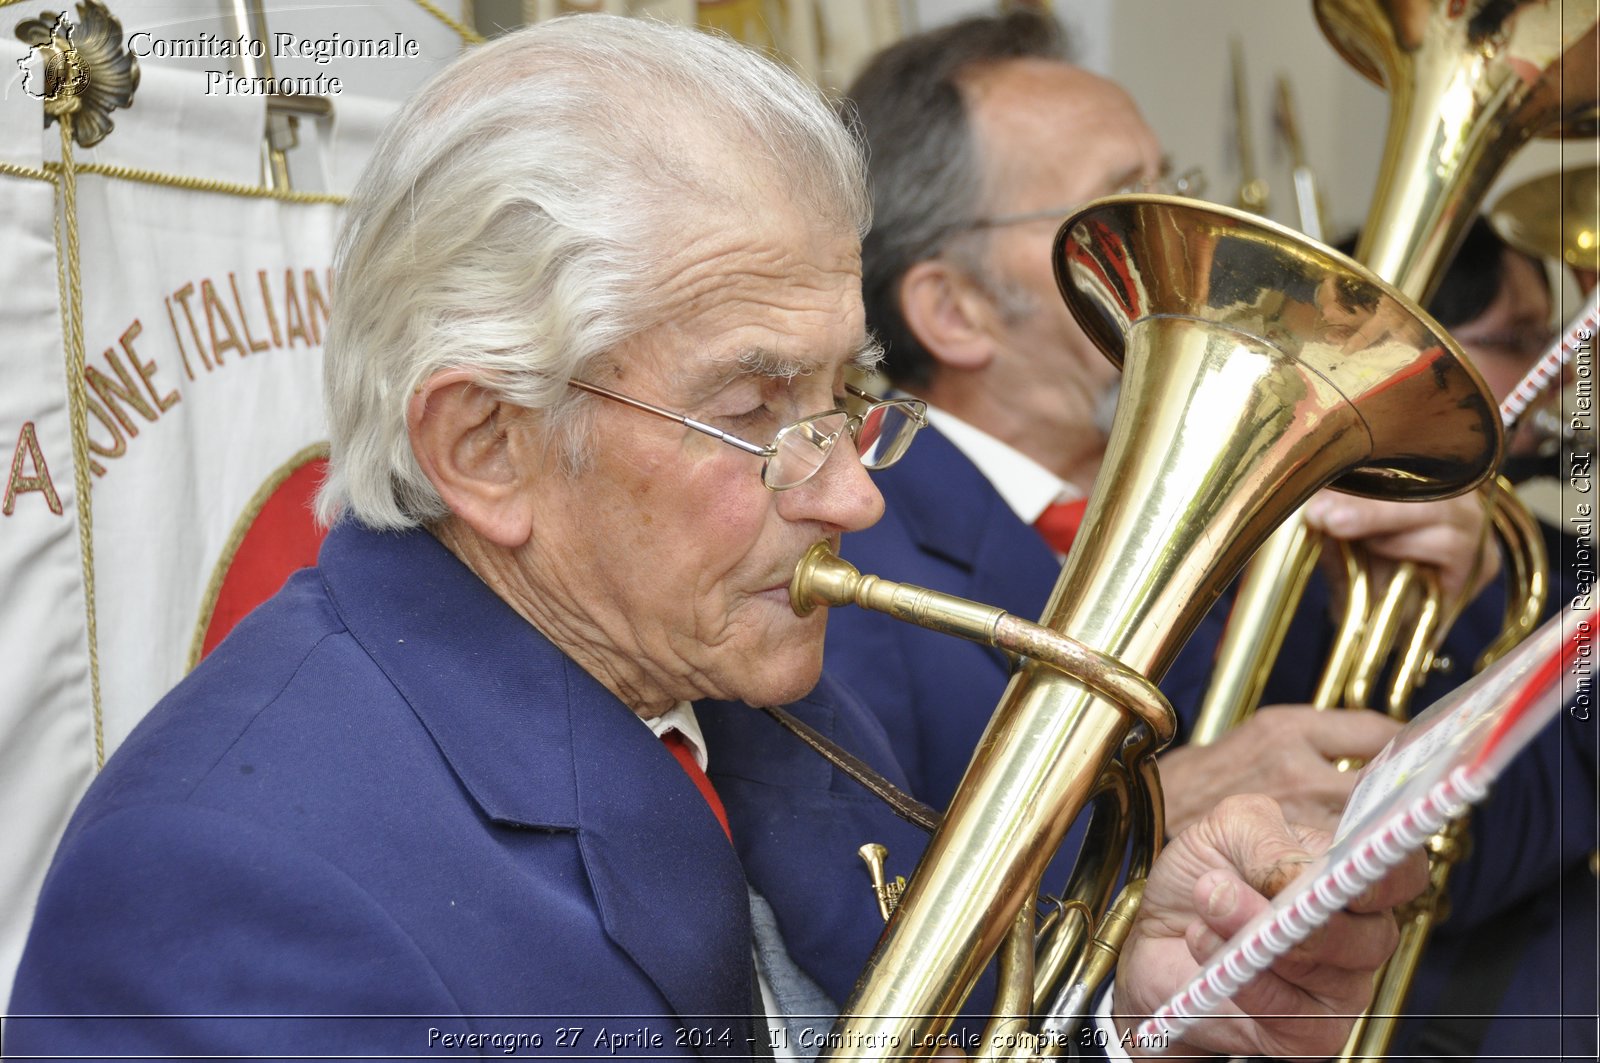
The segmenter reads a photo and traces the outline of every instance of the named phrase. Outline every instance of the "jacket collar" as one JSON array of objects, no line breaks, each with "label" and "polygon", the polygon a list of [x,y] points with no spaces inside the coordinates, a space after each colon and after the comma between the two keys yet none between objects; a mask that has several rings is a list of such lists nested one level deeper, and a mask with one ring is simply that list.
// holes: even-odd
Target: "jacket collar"
[{"label": "jacket collar", "polygon": [[605,931],[647,972],[680,1016],[746,1015],[752,1002],[749,912],[743,870],[705,801],[678,763],[636,715],[538,632],[427,532],[380,533],[346,520],[329,533],[318,560],[322,581],[348,629],[409,704],[471,797],[491,820],[503,826],[575,831]]}]

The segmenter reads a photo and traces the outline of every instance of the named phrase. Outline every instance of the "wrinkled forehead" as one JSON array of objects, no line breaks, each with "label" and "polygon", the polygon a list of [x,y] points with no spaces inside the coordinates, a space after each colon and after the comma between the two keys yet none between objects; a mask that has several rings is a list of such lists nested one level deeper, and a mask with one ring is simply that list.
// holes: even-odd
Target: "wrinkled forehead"
[{"label": "wrinkled forehead", "polygon": [[786,380],[819,375],[831,382],[848,363],[875,361],[876,347],[867,336],[860,284],[860,244],[853,230],[814,215],[780,196],[740,200],[727,210],[685,218],[662,257],[653,291],[654,321],[631,351],[674,361],[673,375],[709,386],[744,375]]}]

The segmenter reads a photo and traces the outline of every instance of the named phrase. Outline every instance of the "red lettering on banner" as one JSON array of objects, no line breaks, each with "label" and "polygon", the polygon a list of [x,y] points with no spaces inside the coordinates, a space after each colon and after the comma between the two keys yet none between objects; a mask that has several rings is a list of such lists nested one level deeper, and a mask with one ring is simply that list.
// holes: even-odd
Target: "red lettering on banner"
[{"label": "red lettering on banner", "polygon": [[233,272],[228,273],[229,283],[240,319],[240,325],[250,352],[254,353],[266,350],[269,345],[264,339],[258,343],[251,332],[249,319],[241,300],[237,281]]},{"label": "red lettering on banner", "polygon": [[138,387],[114,349],[108,347],[103,355],[121,382],[121,386],[93,365],[86,365],[85,370],[85,380],[119,422],[129,437],[136,437],[139,429],[116,400],[120,399],[132,406],[148,421],[154,422],[159,416],[151,405],[146,402]]},{"label": "red lettering on banner", "polygon": [[[98,420],[111,434],[113,441],[110,445],[104,445],[98,442],[91,436],[87,436],[88,449],[94,454],[111,459],[119,458],[126,453],[126,441],[116,421],[93,394],[85,392],[86,411]],[[105,476],[106,467],[90,458],[90,470],[97,476]]]},{"label": "red lettering on banner", "polygon": [[269,289],[267,270],[258,270],[258,281],[262,297],[262,303],[267,315],[273,345],[280,349],[284,347],[283,339]]},{"label": "red lettering on banner", "polygon": [[119,342],[138,375],[142,379],[149,394],[160,412],[164,412],[180,401],[181,396],[175,389],[164,396],[158,395],[152,379],[158,367],[154,361],[147,363],[141,362],[132,345],[132,341],[142,332],[142,323],[136,318],[129,327],[119,338]]},{"label": "red lettering on banner", "polygon": [[291,348],[297,335],[307,348],[314,346],[307,328],[305,317],[296,288],[293,270],[285,270],[285,311],[284,315],[288,344]]},{"label": "red lettering on banner", "polygon": [[174,338],[183,361],[185,373],[190,381],[194,380],[194,374],[187,351],[184,346],[172,309],[170,296],[164,298],[167,313],[172,329]]},{"label": "red lettering on banner", "polygon": [[[18,496],[30,492],[42,492],[49,510],[57,516],[63,515],[64,510],[50,476],[48,465],[38,442],[33,422],[29,421],[22,426],[10,465],[10,471],[0,513],[8,517],[13,514]],[[25,460],[32,466],[32,475],[25,475],[23,469]]]},{"label": "red lettering on banner", "polygon": [[[223,365],[222,348],[232,348],[241,358],[249,353],[240,340],[231,318],[218,297],[212,281],[208,278],[201,281],[201,293],[210,336],[213,361],[219,366]],[[223,323],[227,336],[227,341],[219,341],[217,322],[219,316]]]},{"label": "red lettering on banner", "polygon": [[[203,364],[208,372],[214,368],[207,354],[196,325],[188,300],[194,293],[194,286],[191,281],[173,293],[171,297],[178,300],[186,318],[196,348],[200,355]],[[177,331],[175,327],[175,336]]]},{"label": "red lettering on banner", "polygon": [[[205,374],[224,368],[228,349],[242,358],[274,349],[292,349],[297,342],[312,350],[323,344],[330,313],[333,270],[284,268],[281,318],[271,286],[271,270],[257,270],[260,304],[245,304],[237,273],[227,273],[228,294],[224,296],[212,278],[188,282],[163,297],[163,304],[186,379],[199,380],[190,349],[197,353]],[[104,349],[103,363],[84,366],[86,409],[92,420],[88,440],[91,473],[103,478],[108,468],[97,459],[119,459],[127,454],[130,440],[140,436],[140,418],[153,424],[184,399],[183,389],[160,379],[159,361],[142,356],[135,344],[149,348],[151,337],[143,338],[143,320],[134,317],[114,346]],[[196,317],[204,312],[209,342],[203,336]],[[260,323],[264,312],[267,330],[262,334]]]},{"label": "red lettering on banner", "polygon": [[[317,316],[320,309],[321,322],[326,322],[329,317],[329,306],[318,284],[314,271],[308,269],[303,272],[306,295],[306,303],[311,331],[315,344],[320,346],[323,341],[323,332]],[[332,279],[330,268],[328,278],[330,292]]]}]

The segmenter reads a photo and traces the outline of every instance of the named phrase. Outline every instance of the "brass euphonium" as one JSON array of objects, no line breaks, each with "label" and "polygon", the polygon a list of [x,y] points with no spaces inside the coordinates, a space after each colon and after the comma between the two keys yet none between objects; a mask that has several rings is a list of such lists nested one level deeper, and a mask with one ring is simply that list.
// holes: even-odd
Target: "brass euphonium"
[{"label": "brass euphonium", "polygon": [[[1500,456],[1501,438],[1493,401],[1448,336],[1401,294],[1343,256],[1273,223],[1239,212],[1170,196],[1115,196],[1086,206],[1066,221],[1056,240],[1056,276],[1071,310],[1097,344],[1125,369],[1121,395],[1099,483],[1075,545],[1040,623],[1112,675],[1161,677],[1201,616],[1268,533],[1316,490],[1332,482],[1358,493],[1425,500],[1468,490],[1489,474]],[[831,1057],[884,1058],[928,1053],[1003,940],[1031,938],[1039,877],[1072,823],[1129,742],[1137,749],[1127,776],[1153,777],[1146,755],[1172,726],[1140,702],[1110,699],[1104,676],[1081,681],[1031,656],[1026,644],[1002,639],[1000,615],[950,619],[961,610],[938,596],[857,576],[814,555],[798,570],[791,592],[799,607],[855,603],[891,612],[901,618],[1005,644],[1023,655],[960,786],[827,1043]],[[1094,928],[1103,943],[1066,978],[1065,1009],[1079,1007],[1109,963],[1132,912],[1125,902]],[[986,1056],[1031,1055],[1039,1046],[1005,1034],[1022,1017],[1043,1012],[1054,991],[1011,985]],[[1322,314],[1332,292],[1357,292],[1386,328],[1360,350]],[[1022,978],[1032,965],[1008,947],[1006,970]],[[1137,881],[1151,856],[1145,854],[1129,875]],[[1011,619],[1012,635],[1039,630]]]}]

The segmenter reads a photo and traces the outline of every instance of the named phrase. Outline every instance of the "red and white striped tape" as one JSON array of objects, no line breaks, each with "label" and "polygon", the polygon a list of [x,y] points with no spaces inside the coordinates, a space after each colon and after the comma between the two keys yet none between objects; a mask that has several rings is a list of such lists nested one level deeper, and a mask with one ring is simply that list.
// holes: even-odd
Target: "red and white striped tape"
[{"label": "red and white striped tape", "polygon": [[1593,337],[1600,322],[1600,287],[1591,294],[1585,309],[1565,331],[1561,337],[1516,386],[1503,402],[1500,408],[1503,426],[1508,430],[1515,425],[1535,400],[1560,377],[1580,344],[1587,344]]}]

